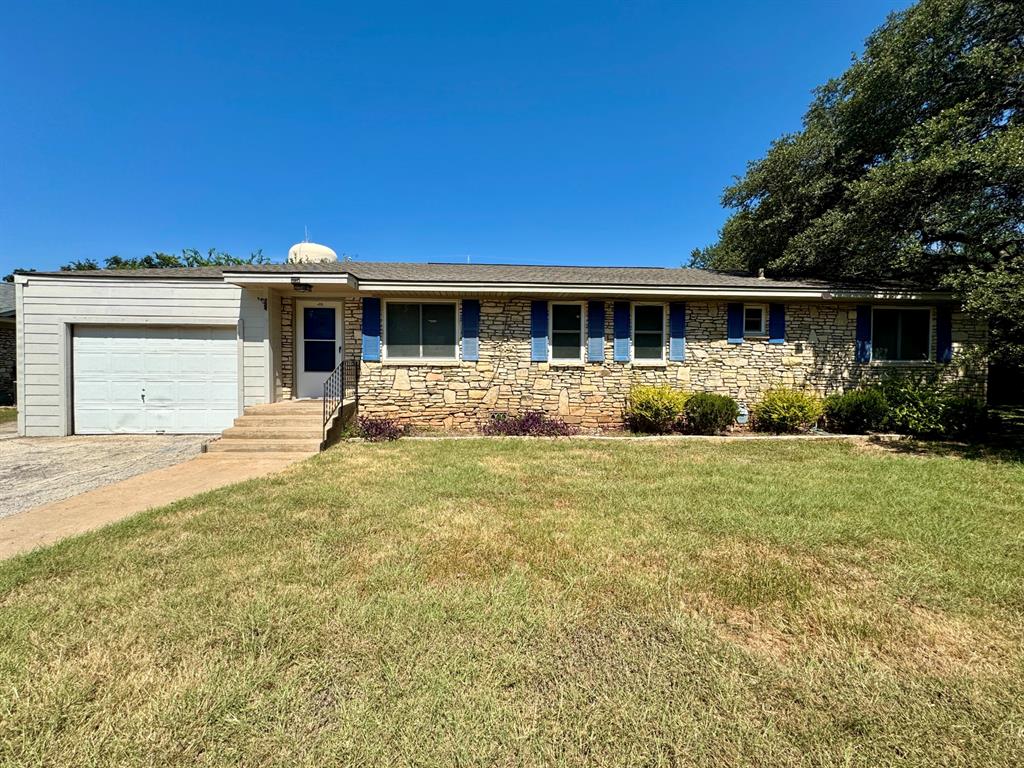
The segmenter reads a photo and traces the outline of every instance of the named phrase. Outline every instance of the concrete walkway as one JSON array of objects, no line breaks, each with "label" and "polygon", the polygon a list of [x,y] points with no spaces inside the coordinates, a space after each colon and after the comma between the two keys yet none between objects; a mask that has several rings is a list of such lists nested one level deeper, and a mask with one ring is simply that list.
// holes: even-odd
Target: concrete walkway
[{"label": "concrete walkway", "polygon": [[170,467],[155,470],[60,501],[44,505],[0,519],[0,560],[53,542],[95,529],[153,507],[161,506],[203,492],[276,472],[313,454],[269,453],[208,453]]}]

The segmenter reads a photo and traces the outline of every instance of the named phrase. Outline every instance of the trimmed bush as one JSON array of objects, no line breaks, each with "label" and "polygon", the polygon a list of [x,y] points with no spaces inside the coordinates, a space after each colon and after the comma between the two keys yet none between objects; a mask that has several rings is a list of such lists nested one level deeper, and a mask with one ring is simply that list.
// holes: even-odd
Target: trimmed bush
[{"label": "trimmed bush", "polygon": [[948,384],[942,384],[933,376],[894,375],[885,378],[881,386],[890,406],[886,427],[894,431],[918,437],[931,438],[950,437],[964,439],[972,439],[982,437],[990,431],[993,422],[984,402],[976,398],[962,395]]},{"label": "trimmed bush", "polygon": [[885,430],[889,411],[889,403],[881,390],[874,387],[851,390],[842,394],[830,395],[824,402],[824,413],[827,427],[830,431],[848,434],[863,434],[874,431]]},{"label": "trimmed bush", "polygon": [[662,434],[670,432],[677,428],[684,415],[685,407],[691,394],[665,385],[658,386],[636,386],[631,389],[625,414],[626,422],[630,429],[636,432]]},{"label": "trimmed bush", "polygon": [[686,431],[692,434],[707,435],[713,435],[721,433],[734,424],[739,414],[739,409],[735,400],[730,397],[718,394],[701,392],[694,394],[688,398],[685,407],[685,425]]},{"label": "trimmed bush", "polygon": [[943,422],[944,403],[947,398],[938,384],[933,378],[904,375],[891,375],[882,380],[881,389],[889,405],[886,427],[895,432],[920,437],[943,437],[946,431]]},{"label": "trimmed bush", "polygon": [[983,437],[991,431],[993,421],[984,402],[977,398],[965,396],[953,396],[946,399],[943,405],[942,422],[947,435],[953,437],[970,440]]},{"label": "trimmed bush", "polygon": [[804,391],[781,388],[766,390],[761,400],[752,407],[752,427],[757,431],[777,433],[791,433],[805,431],[816,424],[822,414],[822,400],[815,395]]},{"label": "trimmed bush", "polygon": [[407,427],[391,419],[359,417],[357,435],[371,442],[395,441],[408,432]]},{"label": "trimmed bush", "polygon": [[495,436],[543,436],[547,437],[562,436],[570,436],[578,433],[578,428],[559,419],[550,418],[540,411],[531,411],[518,415],[514,415],[507,413],[496,413],[492,415],[490,421],[484,426],[483,431],[486,435]]}]

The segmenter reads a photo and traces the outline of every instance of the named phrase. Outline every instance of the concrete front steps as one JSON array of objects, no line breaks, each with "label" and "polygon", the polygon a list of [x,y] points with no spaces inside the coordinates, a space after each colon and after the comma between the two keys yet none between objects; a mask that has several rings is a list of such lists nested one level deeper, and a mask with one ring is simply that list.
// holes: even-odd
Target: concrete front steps
[{"label": "concrete front steps", "polygon": [[234,425],[223,432],[220,439],[207,444],[206,450],[211,453],[275,453],[312,454],[321,450],[323,437],[323,405],[321,400],[291,400],[276,403],[246,407],[242,416],[234,419]]}]

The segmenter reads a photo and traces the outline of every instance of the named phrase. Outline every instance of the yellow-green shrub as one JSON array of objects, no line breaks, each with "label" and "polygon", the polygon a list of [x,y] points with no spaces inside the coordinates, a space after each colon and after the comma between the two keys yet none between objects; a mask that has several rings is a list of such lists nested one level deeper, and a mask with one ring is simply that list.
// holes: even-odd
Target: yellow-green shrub
[{"label": "yellow-green shrub", "polygon": [[674,431],[683,415],[690,393],[665,385],[655,386],[644,385],[632,387],[625,416],[627,424],[632,431],[659,434]]},{"label": "yellow-green shrub", "polygon": [[752,409],[752,427],[758,431],[781,433],[787,433],[805,431],[816,424],[823,412],[822,400],[815,394],[798,390],[778,388],[766,391],[762,398]]}]

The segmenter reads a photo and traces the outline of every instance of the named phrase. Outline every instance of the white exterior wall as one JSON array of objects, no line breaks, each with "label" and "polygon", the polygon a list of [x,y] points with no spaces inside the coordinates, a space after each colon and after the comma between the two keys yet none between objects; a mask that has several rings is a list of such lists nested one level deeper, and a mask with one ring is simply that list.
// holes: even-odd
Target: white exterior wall
[{"label": "white exterior wall", "polygon": [[71,340],[70,328],[76,324],[115,325],[188,325],[232,327],[238,330],[239,406],[266,402],[268,389],[268,314],[259,294],[217,280],[157,278],[34,277],[28,274],[26,284],[17,286],[18,313],[17,322],[19,413],[19,433],[28,436],[61,436],[72,431]]},{"label": "white exterior wall", "polygon": [[268,313],[265,288],[260,290],[261,296],[251,290],[236,288],[240,295],[240,301],[241,337],[243,350],[242,365],[239,378],[242,384],[242,402],[245,406],[268,402],[269,362],[269,330]]}]

